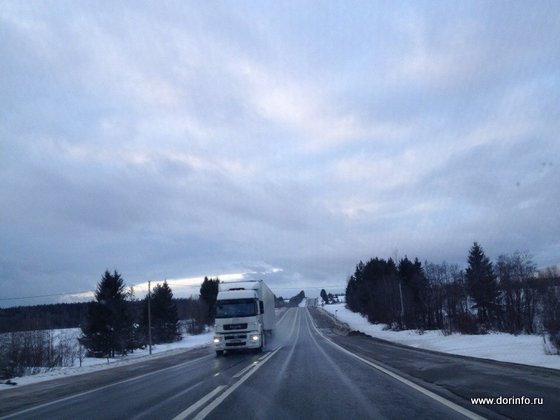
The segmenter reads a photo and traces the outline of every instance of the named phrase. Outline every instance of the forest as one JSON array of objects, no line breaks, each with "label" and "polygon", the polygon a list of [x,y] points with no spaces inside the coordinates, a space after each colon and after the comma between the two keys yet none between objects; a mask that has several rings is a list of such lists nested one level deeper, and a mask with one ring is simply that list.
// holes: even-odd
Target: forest
[{"label": "forest", "polygon": [[372,323],[382,323],[395,330],[409,329],[424,330],[440,329],[447,334],[455,332],[470,334],[482,334],[492,331],[500,331],[515,334],[540,334],[560,351],[560,276],[557,267],[538,270],[529,254],[518,252],[500,255],[495,262],[491,262],[480,245],[475,242],[468,252],[466,269],[443,262],[439,264],[427,262],[423,264],[417,259],[411,260],[406,256],[398,261],[375,257],[364,263],[360,261],[347,282],[346,299],[348,308],[365,316]]}]

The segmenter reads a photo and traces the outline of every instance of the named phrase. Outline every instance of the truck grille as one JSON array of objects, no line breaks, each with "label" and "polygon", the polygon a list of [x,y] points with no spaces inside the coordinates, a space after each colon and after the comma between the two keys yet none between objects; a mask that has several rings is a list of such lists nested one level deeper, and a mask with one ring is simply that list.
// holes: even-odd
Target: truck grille
[{"label": "truck grille", "polygon": [[223,326],[223,329],[226,330],[242,330],[247,329],[247,323],[242,323],[244,324],[227,324]]},{"label": "truck grille", "polygon": [[246,340],[247,338],[247,334],[235,334],[233,335],[227,335],[225,336],[225,340],[240,340],[238,339]]},{"label": "truck grille", "polygon": [[244,347],[246,346],[247,338],[247,334],[245,333],[230,333],[224,336],[225,342],[225,346],[228,347],[240,347],[238,346]]}]

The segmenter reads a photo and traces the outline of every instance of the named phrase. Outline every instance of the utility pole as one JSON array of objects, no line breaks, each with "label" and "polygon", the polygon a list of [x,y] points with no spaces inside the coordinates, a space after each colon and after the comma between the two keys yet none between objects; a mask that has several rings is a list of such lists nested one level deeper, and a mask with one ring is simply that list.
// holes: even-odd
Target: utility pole
[{"label": "utility pole", "polygon": [[400,297],[401,311],[400,315],[401,321],[401,328],[404,328],[404,306],[402,290],[401,280],[399,280],[399,289]]},{"label": "utility pole", "polygon": [[149,353],[151,356],[152,352],[152,341],[151,320],[151,281],[149,281],[148,284],[148,328],[149,348]]}]

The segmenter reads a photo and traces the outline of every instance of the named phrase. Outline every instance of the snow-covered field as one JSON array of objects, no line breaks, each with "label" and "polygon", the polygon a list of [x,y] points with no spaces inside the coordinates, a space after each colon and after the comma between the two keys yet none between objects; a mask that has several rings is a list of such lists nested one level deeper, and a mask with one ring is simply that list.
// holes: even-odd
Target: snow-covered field
[{"label": "snow-covered field", "polygon": [[[79,366],[79,361],[75,359],[75,366],[71,367],[59,367],[46,372],[28,376],[15,378],[11,379],[19,386],[44,381],[61,377],[76,375],[133,363],[150,358],[166,356],[188,348],[202,347],[210,344],[214,333],[211,331],[204,334],[193,336],[184,335],[182,340],[174,343],[153,345],[151,357],[147,348],[143,350],[136,350],[132,353],[125,356],[112,359],[84,358],[82,362],[82,367]],[[71,335],[74,331],[77,337],[80,333],[80,328],[62,330],[67,335]],[[1,383],[0,390],[11,389],[14,385],[8,385]],[[58,332],[59,330],[53,330]]]},{"label": "snow-covered field", "polygon": [[345,308],[345,304],[336,304],[332,305],[326,305],[322,308],[334,315],[337,319],[349,325],[351,329],[362,332],[370,336],[414,347],[454,354],[550,368],[560,369],[560,355],[546,355],[543,337],[534,335],[520,335],[516,336],[505,333],[493,333],[485,335],[470,335],[454,334],[447,336],[443,335],[441,331],[426,331],[420,335],[415,330],[399,331],[383,331],[384,325],[380,324],[370,324],[364,317]]}]

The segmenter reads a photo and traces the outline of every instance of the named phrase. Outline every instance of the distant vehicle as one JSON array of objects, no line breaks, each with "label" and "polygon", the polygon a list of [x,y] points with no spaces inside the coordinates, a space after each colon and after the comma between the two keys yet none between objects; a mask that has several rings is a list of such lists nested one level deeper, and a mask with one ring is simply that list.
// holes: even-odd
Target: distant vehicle
[{"label": "distant vehicle", "polygon": [[216,306],[214,343],[217,356],[223,355],[227,350],[242,349],[252,349],[261,353],[266,343],[267,336],[270,337],[275,327],[275,307],[274,295],[267,285],[261,279],[252,281],[245,281],[220,283]]}]

